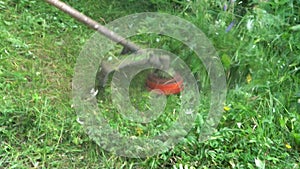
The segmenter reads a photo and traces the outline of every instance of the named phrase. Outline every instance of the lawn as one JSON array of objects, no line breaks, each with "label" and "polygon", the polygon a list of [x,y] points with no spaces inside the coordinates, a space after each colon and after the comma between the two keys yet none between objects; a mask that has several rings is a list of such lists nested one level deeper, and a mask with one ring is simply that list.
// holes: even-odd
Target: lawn
[{"label": "lawn", "polygon": [[[148,1],[131,0],[125,1],[88,0],[84,1],[68,0],[64,1],[102,24],[106,24],[118,18],[131,14],[142,12],[158,12],[171,14],[191,22],[204,32],[214,46],[223,65],[227,81],[227,96],[222,117],[214,133],[207,141],[199,142],[200,130],[200,117],[196,120],[194,126],[180,142],[163,153],[144,158],[136,158],[122,157],[105,150],[89,137],[76,114],[72,100],[72,82],[77,59],[85,43],[93,36],[95,32],[43,1],[35,0],[0,0],[0,154],[0,168],[143,168],[256,168],[299,168],[300,156],[300,2],[295,0],[256,0],[252,2],[242,1],[205,0],[201,1],[154,0]],[[162,115],[155,121],[146,126],[123,120],[110,97],[111,92],[108,87],[98,95],[98,106],[101,113],[111,120],[110,125],[125,135],[140,137],[152,136],[168,128],[171,122],[178,117],[174,112],[178,111],[180,98],[177,94],[166,97],[167,106]],[[130,39],[144,47],[160,48],[178,55],[187,63],[197,81],[201,100],[197,113],[197,117],[209,111],[209,79],[201,62],[190,49],[173,39],[166,36],[141,34]],[[145,89],[144,84],[147,71],[137,74],[129,88],[132,104],[139,109],[145,111],[152,95]],[[118,58],[118,49],[109,54]]]}]

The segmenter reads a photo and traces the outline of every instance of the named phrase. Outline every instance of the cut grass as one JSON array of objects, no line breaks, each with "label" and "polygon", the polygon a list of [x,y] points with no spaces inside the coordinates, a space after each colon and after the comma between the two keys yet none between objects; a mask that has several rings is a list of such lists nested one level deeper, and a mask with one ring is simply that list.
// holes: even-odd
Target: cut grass
[{"label": "cut grass", "polygon": [[[206,142],[198,143],[199,125],[195,126],[182,142],[168,152],[144,159],[130,159],[117,156],[105,151],[91,140],[77,121],[76,113],[71,107],[71,83],[74,65],[84,42],[90,37],[93,31],[80,24],[42,1],[14,1],[0,1],[0,39],[0,168],[171,168],[180,164],[202,168],[256,168],[258,160],[268,168],[298,168],[300,159],[299,152],[299,140],[296,136],[300,133],[299,121],[300,75],[299,69],[300,61],[299,31],[290,31],[290,27],[299,24],[299,3],[292,1],[283,1],[281,5],[271,1],[259,4],[253,9],[249,7],[247,12],[235,13],[244,8],[238,5],[226,12],[221,9],[222,1],[200,2],[196,4],[185,2],[181,4],[175,3],[175,11],[171,5],[161,6],[158,0],[151,3],[132,1],[126,3],[119,1],[109,1],[97,4],[93,1],[78,2],[69,0],[70,4],[102,23],[108,22],[119,17],[135,12],[160,10],[180,16],[191,21],[204,31],[212,41],[221,56],[225,54],[229,57],[229,66],[225,68],[231,83],[226,105],[231,109],[224,113],[217,132]],[[224,31],[232,19],[236,19],[237,24],[228,34]],[[137,37],[137,40],[154,42],[152,37]],[[253,20],[253,30],[249,31],[246,27],[248,20]],[[103,104],[103,110],[111,114],[111,105]],[[249,73],[253,79],[247,83],[245,78]],[[142,107],[144,102],[135,101],[136,105]],[[138,135],[136,128],[132,127],[131,132]],[[188,51],[184,51],[183,55],[188,55]],[[173,101],[172,96],[169,100]]]}]

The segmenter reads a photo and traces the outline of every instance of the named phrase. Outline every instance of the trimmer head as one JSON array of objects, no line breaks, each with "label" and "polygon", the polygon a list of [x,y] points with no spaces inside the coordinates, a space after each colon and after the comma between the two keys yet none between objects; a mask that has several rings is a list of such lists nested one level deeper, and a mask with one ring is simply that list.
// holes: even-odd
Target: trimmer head
[{"label": "trimmer head", "polygon": [[146,84],[148,89],[157,93],[167,95],[176,94],[180,93],[183,89],[183,79],[177,72],[174,77],[167,78],[161,77],[154,73],[152,73],[148,75]]},{"label": "trimmer head", "polygon": [[[98,84],[97,84],[100,88],[105,86],[107,82],[109,74],[113,73],[114,71],[119,70],[126,67],[142,66],[146,64],[150,64],[156,67],[160,67],[162,71],[167,71],[169,68],[170,60],[169,56],[165,55],[159,56],[150,55],[149,59],[144,59],[139,61],[124,63],[120,66],[115,66],[103,61],[99,69],[100,70],[97,75]],[[150,73],[147,78],[146,83],[146,87],[150,90],[162,94],[167,95],[176,94],[180,93],[183,89],[183,78],[177,73],[172,77],[160,77],[158,74],[154,73]]]}]

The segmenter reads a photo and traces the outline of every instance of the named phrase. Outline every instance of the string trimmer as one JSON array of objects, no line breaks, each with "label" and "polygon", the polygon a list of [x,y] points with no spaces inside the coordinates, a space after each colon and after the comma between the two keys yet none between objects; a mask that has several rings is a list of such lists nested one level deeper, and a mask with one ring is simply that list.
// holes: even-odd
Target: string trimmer
[{"label": "string trimmer", "polygon": [[[111,40],[123,46],[123,50],[122,50],[121,54],[134,53],[138,53],[142,50],[138,45],[126,39],[90,18],[65,3],[58,0],[47,0],[45,1],[54,6],[64,12],[68,14],[72,17],[85,24]],[[104,61],[101,63],[97,77],[99,81],[99,86],[104,87],[107,81],[109,74],[124,67],[132,66],[136,66],[140,65],[149,64],[155,65],[163,70],[169,70],[170,60],[169,56],[165,55],[161,56],[150,55],[150,57],[146,59],[142,60],[129,62],[116,67]],[[169,79],[160,79],[150,74],[147,83],[148,88],[153,89],[160,89],[165,95],[179,93],[182,89],[182,78],[177,75],[176,77]],[[179,81],[181,83],[176,83]]]}]

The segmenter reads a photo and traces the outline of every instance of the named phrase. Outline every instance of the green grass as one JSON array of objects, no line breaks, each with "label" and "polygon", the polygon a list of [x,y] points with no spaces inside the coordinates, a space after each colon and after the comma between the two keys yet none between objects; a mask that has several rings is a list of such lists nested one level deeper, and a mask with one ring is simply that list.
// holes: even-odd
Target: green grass
[{"label": "green grass", "polygon": [[[165,153],[142,159],[134,159],[119,157],[104,150],[88,137],[83,128],[77,121],[76,113],[71,106],[71,83],[76,60],[82,47],[94,32],[78,22],[42,1],[26,0],[0,0],[0,130],[0,168],[171,168],[183,165],[196,168],[258,168],[259,161],[267,168],[299,168],[300,158],[300,57],[300,31],[296,26],[300,24],[300,5],[298,1],[287,0],[283,1],[268,1],[229,5],[227,11],[223,11],[224,0],[190,2],[153,0],[148,2],[133,0],[127,2],[119,1],[77,1],[69,0],[68,3],[103,24],[128,14],[146,11],[159,11],[177,15],[194,23],[207,35],[214,45],[223,63],[228,81],[228,95],[225,105],[231,109],[224,112],[217,131],[210,140],[199,144],[197,140],[199,136],[199,126],[195,126],[182,142]],[[140,127],[143,131],[142,136],[156,133],[155,124],[147,126],[126,123],[120,119],[109,99],[105,97],[100,105],[105,114],[115,120],[111,125],[117,125],[120,121],[124,133],[139,136]],[[189,63],[196,62],[189,57],[192,53],[179,43],[163,37],[159,44],[155,42],[156,36],[143,36],[132,37],[137,42],[145,46],[160,47],[178,54]],[[142,80],[137,78],[132,90],[132,102],[138,107],[143,108],[149,97],[147,92],[143,92]],[[205,92],[207,81],[198,64],[189,64]],[[168,100],[169,111],[176,107],[178,96],[170,96]],[[236,24],[229,32],[225,32],[226,27],[234,20]],[[165,127],[168,116],[161,117],[161,128]],[[205,107],[198,112],[207,112]],[[251,29],[246,28],[250,24]]]}]

